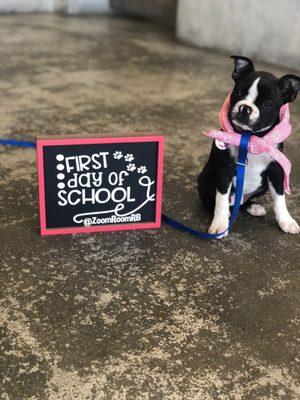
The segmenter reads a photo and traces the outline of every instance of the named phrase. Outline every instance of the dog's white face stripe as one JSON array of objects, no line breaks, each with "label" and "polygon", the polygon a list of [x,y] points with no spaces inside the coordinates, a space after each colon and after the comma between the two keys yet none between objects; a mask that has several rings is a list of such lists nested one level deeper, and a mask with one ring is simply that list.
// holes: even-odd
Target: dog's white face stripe
[{"label": "dog's white face stripe", "polygon": [[[260,113],[258,107],[254,104],[258,96],[258,84],[260,80],[259,76],[252,84],[249,89],[248,92],[247,96],[242,100],[238,101],[235,105],[233,109],[233,114],[237,114],[240,106],[242,105],[246,105],[251,107],[253,111],[252,112],[249,118],[250,122],[256,122],[260,115]],[[234,123],[239,126],[243,129],[250,129],[250,127],[246,125],[240,123],[234,119],[233,120]]]},{"label": "dog's white face stripe", "polygon": [[248,93],[248,94],[245,99],[245,101],[249,101],[247,102],[254,104],[258,96],[258,84],[260,80],[260,77],[258,77],[253,83],[250,87]]}]

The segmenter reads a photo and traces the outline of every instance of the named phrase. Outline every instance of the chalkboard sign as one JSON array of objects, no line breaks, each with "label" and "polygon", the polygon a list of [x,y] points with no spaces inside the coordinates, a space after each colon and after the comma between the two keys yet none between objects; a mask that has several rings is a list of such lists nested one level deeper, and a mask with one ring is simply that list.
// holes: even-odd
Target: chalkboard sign
[{"label": "chalkboard sign", "polygon": [[58,138],[37,139],[38,174],[41,234],[45,235],[135,229],[156,228],[161,226],[163,151],[163,136],[143,136],[145,137],[81,138]]}]

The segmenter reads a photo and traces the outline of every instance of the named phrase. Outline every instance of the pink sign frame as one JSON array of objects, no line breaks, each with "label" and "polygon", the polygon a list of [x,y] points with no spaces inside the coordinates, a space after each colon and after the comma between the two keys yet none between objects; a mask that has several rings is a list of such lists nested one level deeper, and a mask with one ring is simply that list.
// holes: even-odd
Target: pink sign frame
[{"label": "pink sign frame", "polygon": [[[66,234],[83,233],[116,231],[129,230],[144,229],[161,228],[161,223],[163,184],[163,169],[164,147],[164,136],[158,136],[153,135],[149,136],[123,137],[117,137],[97,138],[93,137],[69,138],[37,139],[37,157],[38,179],[39,204],[40,218],[40,231],[41,235],[51,235]],[[137,223],[99,226],[79,227],[47,228],[46,219],[46,206],[44,174],[44,146],[76,145],[93,144],[136,143],[137,142],[158,142],[157,173],[157,177],[156,206],[155,221],[144,223]]]}]

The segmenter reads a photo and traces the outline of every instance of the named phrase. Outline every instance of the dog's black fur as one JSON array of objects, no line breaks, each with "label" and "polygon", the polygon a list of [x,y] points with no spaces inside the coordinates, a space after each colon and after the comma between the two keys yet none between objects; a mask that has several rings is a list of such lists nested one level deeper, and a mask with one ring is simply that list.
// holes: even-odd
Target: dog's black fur
[{"label": "dog's black fur", "polygon": [[[228,117],[231,124],[236,132],[240,133],[244,130],[261,137],[270,131],[279,121],[279,112],[282,105],[286,103],[291,102],[295,99],[300,88],[300,78],[290,74],[278,79],[271,73],[255,71],[252,61],[248,57],[232,56],[234,60],[234,70],[232,75],[235,85],[231,95],[230,106]],[[208,161],[198,178],[198,187],[199,195],[204,205],[209,211],[213,212],[215,208],[215,200],[217,191],[222,194],[226,194],[233,179],[236,173],[236,158],[231,148],[220,150],[216,145],[214,140]],[[281,166],[276,162],[271,160],[261,174],[261,179],[253,197],[264,194],[268,188],[268,181],[270,181],[278,194],[283,194],[284,190],[283,186],[284,174]],[[243,102],[250,92],[248,90],[256,85],[256,96],[252,106],[243,105],[236,108],[238,102]],[[258,118],[251,119],[251,114],[258,113]],[[249,207],[249,199],[244,205]],[[231,195],[235,189],[232,184]],[[283,149],[283,144],[280,144],[278,148]],[[258,80],[258,84],[254,83]]]}]

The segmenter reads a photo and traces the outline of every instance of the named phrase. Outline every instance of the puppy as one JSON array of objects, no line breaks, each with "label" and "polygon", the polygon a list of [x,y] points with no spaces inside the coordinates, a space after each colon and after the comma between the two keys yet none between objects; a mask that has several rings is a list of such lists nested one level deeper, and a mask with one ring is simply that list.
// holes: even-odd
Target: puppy
[{"label": "puppy", "polygon": [[[255,71],[253,63],[248,57],[232,56],[234,60],[234,70],[232,75],[235,85],[231,95],[228,116],[229,121],[235,132],[240,133],[246,131],[261,138],[279,123],[279,114],[281,106],[294,100],[300,88],[300,78],[294,75],[286,75],[279,79],[270,73]],[[227,229],[230,215],[230,205],[233,205],[236,180],[237,147],[233,146],[222,149],[218,148],[214,140],[208,161],[198,178],[198,187],[199,195],[205,207],[215,214],[208,232],[213,234],[222,232]],[[275,216],[280,227],[284,232],[295,234],[300,232],[299,226],[289,213],[286,204],[284,189],[284,175],[282,167],[266,153],[256,154],[249,154],[245,172],[243,196],[243,205],[247,212],[254,216],[262,216],[266,214],[264,207],[255,203],[253,199],[264,194],[270,190],[273,199]],[[283,151],[283,144],[279,143],[278,148]]]}]

